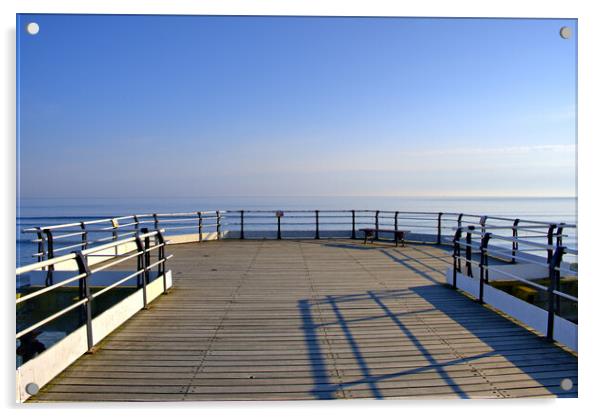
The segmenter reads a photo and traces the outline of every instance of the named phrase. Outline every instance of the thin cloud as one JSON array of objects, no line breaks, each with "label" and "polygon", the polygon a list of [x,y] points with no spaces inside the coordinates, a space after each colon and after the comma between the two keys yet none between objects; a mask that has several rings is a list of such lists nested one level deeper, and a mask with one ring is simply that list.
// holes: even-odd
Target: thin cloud
[{"label": "thin cloud", "polygon": [[493,155],[506,154],[522,155],[534,152],[558,152],[562,153],[569,152],[573,152],[577,149],[575,144],[545,144],[541,145],[536,145],[514,146],[489,148],[479,147],[459,147],[440,149],[419,150],[404,152],[403,155],[427,156],[450,155]]}]

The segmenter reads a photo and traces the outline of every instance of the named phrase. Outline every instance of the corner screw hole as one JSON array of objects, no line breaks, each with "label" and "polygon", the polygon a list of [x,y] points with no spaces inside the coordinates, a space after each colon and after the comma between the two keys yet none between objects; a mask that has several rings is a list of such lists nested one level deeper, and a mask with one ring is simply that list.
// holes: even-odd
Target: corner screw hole
[{"label": "corner screw hole", "polygon": [[37,22],[31,22],[27,24],[26,29],[27,33],[31,35],[37,35],[39,32],[40,28]]},{"label": "corner screw hole", "polygon": [[39,388],[37,384],[32,382],[33,383],[28,383],[25,388],[25,391],[30,395],[34,395],[38,393],[39,392]]},{"label": "corner screw hole", "polygon": [[573,383],[571,379],[570,378],[566,378],[562,380],[560,386],[564,391],[568,391],[572,389],[573,387]]},{"label": "corner screw hole", "polygon": [[562,26],[560,30],[560,36],[564,39],[569,39],[571,36],[571,28],[566,26]]}]

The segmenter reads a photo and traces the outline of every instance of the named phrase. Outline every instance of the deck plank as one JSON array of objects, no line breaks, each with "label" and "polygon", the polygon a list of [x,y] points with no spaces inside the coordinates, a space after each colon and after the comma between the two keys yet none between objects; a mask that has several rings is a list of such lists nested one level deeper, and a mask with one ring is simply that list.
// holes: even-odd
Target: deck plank
[{"label": "deck plank", "polygon": [[[400,248],[380,243],[366,245],[350,240],[276,240],[252,241],[226,240],[169,246],[168,252],[176,255],[168,262],[174,278],[174,289],[106,337],[95,354],[83,356],[29,401],[116,401],[285,400],[356,398],[483,398],[577,396],[577,357],[491,310],[442,285],[451,258],[445,248],[415,244]],[[571,378],[575,386],[567,393],[559,387],[563,378]]]}]

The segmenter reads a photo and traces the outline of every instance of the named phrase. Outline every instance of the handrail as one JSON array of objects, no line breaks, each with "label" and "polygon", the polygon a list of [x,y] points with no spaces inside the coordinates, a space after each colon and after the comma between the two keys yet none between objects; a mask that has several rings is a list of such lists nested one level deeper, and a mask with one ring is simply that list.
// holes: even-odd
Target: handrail
[{"label": "handrail", "polygon": [[[551,237],[549,229],[554,223],[494,216],[485,216],[468,213],[355,209],[335,209],[313,210],[307,209],[285,210],[268,209],[234,210],[225,210],[165,213],[150,213],[91,220],[55,225],[24,228],[23,233],[33,233],[37,236],[31,242],[37,244],[37,250],[31,254],[40,261],[56,257],[62,252],[78,249],[84,250],[128,236],[133,236],[144,226],[162,227],[168,234],[197,234],[199,242],[203,240],[203,234],[215,232],[218,239],[234,231],[243,239],[257,234],[262,227],[272,231],[276,240],[286,237],[287,230],[312,232],[314,238],[320,236],[320,225],[324,231],[323,235],[337,226],[346,231],[348,225],[350,238],[357,238],[356,229],[367,226],[402,227],[415,230],[414,236],[419,241],[440,244],[449,244],[449,237],[457,227],[474,226],[480,230],[482,221],[492,223],[487,225],[489,231],[502,232],[507,229],[512,238],[498,234],[497,239],[511,242],[515,251],[520,246],[531,246],[550,251],[561,244],[567,233],[555,233]],[[575,224],[558,224],[557,231],[575,229]],[[533,241],[548,239],[547,243]],[[572,250],[567,248],[567,253],[573,255]],[[553,237],[558,242],[550,242]]]},{"label": "handrail", "polygon": [[[40,289],[16,299],[16,305],[20,304],[75,282],[80,282],[80,299],[74,303],[16,333],[16,340],[50,322],[70,312],[79,307],[83,307],[86,318],[86,328],[88,344],[88,349],[92,349],[92,324],[91,305],[94,299],[127,281],[135,277],[139,277],[137,285],[143,292],[144,307],[146,307],[146,286],[150,281],[150,270],[155,267],[159,268],[159,272],[165,273],[165,264],[173,255],[166,256],[164,249],[167,243],[163,236],[164,229],[152,230],[144,229],[134,237],[124,239],[102,245],[82,251],[76,251],[69,254],[24,266],[16,269],[17,276],[30,272],[51,267],[66,261],[76,261],[78,268],[76,274],[59,282]],[[125,276],[94,294],[90,290],[90,279],[94,274],[127,261],[134,258],[138,259],[136,271]],[[132,243],[136,243],[136,249],[131,250],[115,260],[102,264],[94,269],[90,269],[87,258],[108,249],[121,247]],[[151,251],[158,251],[156,262],[150,263],[150,255]],[[164,291],[167,291],[166,282],[164,277]]]},{"label": "handrail", "polygon": [[[507,277],[543,291],[547,294],[548,313],[548,321],[546,333],[547,340],[553,340],[555,315],[559,312],[559,303],[560,297],[578,304],[578,298],[560,291],[560,273],[566,273],[566,268],[561,267],[564,254],[578,255],[577,249],[569,249],[562,244],[563,229],[571,226],[564,224],[548,224],[546,236],[549,244],[543,244],[526,240],[517,236],[518,220],[511,226],[505,227],[512,232],[512,237],[504,236],[490,232],[491,228],[497,232],[505,228],[487,226],[485,219],[479,227],[473,226],[461,226],[456,229],[453,241],[453,255],[452,287],[457,290],[457,274],[462,271],[461,265],[465,262],[466,268],[464,274],[473,279],[472,265],[477,265],[479,272],[479,290],[478,301],[484,304],[484,284],[489,282],[489,276],[491,272]],[[509,256],[511,264],[519,261],[528,264],[541,266],[547,268],[548,285],[540,284],[498,267],[489,266],[489,258],[494,257],[500,259],[499,256]],[[546,251],[548,254],[547,258],[522,256],[529,249],[519,249],[519,244],[537,247],[541,251]],[[512,249],[491,245],[491,241],[512,242]],[[479,253],[479,261],[472,259],[473,249],[477,249]],[[475,234],[480,240],[480,244],[473,243],[472,239]],[[577,271],[571,271],[570,275],[577,276]],[[465,255],[461,254],[464,247]]]},{"label": "handrail", "polygon": [[[152,217],[155,215],[159,217],[168,217],[195,216],[199,213],[209,216],[215,217],[216,211],[203,211],[199,212],[164,213],[148,214],[141,214],[84,221],[84,225],[89,225],[121,220],[146,217]],[[397,213],[406,215],[413,214],[420,214],[434,216],[431,218],[418,218],[422,220],[436,219],[440,212],[398,211]],[[350,213],[354,211],[357,213],[373,213],[377,210],[354,209],[356,210],[343,210],[325,209],[320,212],[341,213]],[[38,227],[44,230],[54,230],[60,228],[80,226],[81,222],[55,225],[43,226]],[[530,220],[524,219],[522,223],[545,226],[551,223],[549,222]],[[281,210],[242,210],[246,213],[273,213]],[[312,213],[316,210],[302,209],[304,210],[297,209],[293,210],[283,210],[289,213]],[[488,216],[489,219],[512,222],[516,219],[496,216]],[[462,213],[444,212],[442,221],[452,221],[455,219],[445,218],[445,216],[457,216]],[[218,212],[221,214],[238,214],[241,210],[224,210]],[[484,217],[481,215],[463,213],[464,218],[469,217],[477,219]],[[39,229],[37,228],[25,228],[22,232],[35,232]],[[396,212],[391,210],[380,210],[381,213],[395,214]],[[573,228],[577,225],[569,224],[565,224],[565,227],[569,227]],[[126,225],[131,225],[136,223],[129,223]]]}]

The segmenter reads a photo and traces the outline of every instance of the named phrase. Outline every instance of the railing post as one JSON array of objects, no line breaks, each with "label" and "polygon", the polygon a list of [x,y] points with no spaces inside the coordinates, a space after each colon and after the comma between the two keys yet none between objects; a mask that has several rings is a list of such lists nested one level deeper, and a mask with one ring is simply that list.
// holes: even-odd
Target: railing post
[{"label": "railing post", "polygon": [[453,248],[453,281],[452,285],[454,289],[457,289],[457,273],[460,269],[460,262],[459,257],[461,253],[460,250],[460,246],[459,242],[461,237],[462,229],[458,228],[454,234],[453,243],[454,244]]},{"label": "railing post", "polygon": [[487,249],[489,241],[491,237],[491,233],[485,233],[481,240],[480,249],[481,254],[480,255],[479,267],[480,269],[479,295],[479,303],[483,304],[484,292],[484,285],[485,281],[488,281],[488,258]]},{"label": "railing post", "polygon": [[547,250],[547,260],[548,264],[551,263],[554,251],[551,247],[553,246],[554,242],[554,229],[556,228],[556,224],[550,224],[548,228],[547,237],[547,245],[549,246]]},{"label": "railing post", "polygon": [[378,209],[375,213],[375,240],[378,240],[379,238],[379,211]]},{"label": "railing post", "polygon": [[466,268],[467,276],[471,277],[472,278],[473,277],[472,268],[472,246],[471,248],[472,242],[472,232],[474,231],[475,227],[471,225],[472,226],[468,226],[468,230],[466,236]]},{"label": "railing post", "polygon": [[399,212],[397,211],[395,211],[394,218],[394,229],[397,233],[398,229],[398,218]]},{"label": "railing post", "polygon": [[442,219],[443,213],[441,212],[438,213],[437,228],[437,245],[439,245],[441,244],[442,232]]},{"label": "railing post", "polygon": [[154,223],[154,227],[156,230],[159,229],[159,221],[158,216],[155,212],[153,215]]},{"label": "railing post", "polygon": [[44,229],[44,233],[46,234],[48,260],[54,258],[54,251],[53,238],[52,231],[48,229]]},{"label": "railing post", "polygon": [[[140,237],[138,232],[135,236],[136,249],[138,253],[136,257],[137,263],[136,271],[141,271],[144,267],[144,252],[143,254],[144,249],[142,241]],[[139,273],[136,277],[137,284],[137,288],[141,288],[142,286],[143,275]]]},{"label": "railing post", "polygon": [[198,227],[199,243],[201,243],[203,239],[202,238],[202,214],[199,210],[199,212],[197,212],[198,220]]},{"label": "railing post", "polygon": [[457,223],[457,227],[460,228],[462,227],[462,223],[463,213],[460,213],[458,216]]},{"label": "railing post", "polygon": [[[557,248],[563,246],[563,231],[565,223],[561,223],[557,225],[556,234],[556,246]],[[559,296],[557,296],[556,299],[556,311],[559,312],[560,310],[560,300],[561,300]],[[559,284],[559,280],[558,282],[557,280],[555,289],[560,291]]]},{"label": "railing post", "polygon": [[167,294],[167,288],[166,267],[165,244],[165,240],[163,235],[161,231],[157,229],[157,234],[156,236],[158,244],[162,246],[158,250],[158,259],[163,261],[159,264],[158,272],[161,277],[162,275],[163,285],[163,294]]},{"label": "railing post", "polygon": [[563,246],[559,246],[555,251],[549,264],[549,273],[548,296],[548,314],[546,338],[550,341],[553,341],[554,329],[554,318],[556,311],[555,295],[554,292],[559,286],[560,272],[555,269],[560,266],[565,249]]},{"label": "railing post", "polygon": [[140,223],[139,219],[137,215],[134,215],[133,217],[135,225],[134,223],[134,227],[137,232],[139,229]]},{"label": "railing post", "polygon": [[320,239],[319,230],[319,210],[315,210],[315,239]]},{"label": "railing post", "polygon": [[221,236],[221,218],[220,211],[216,211],[216,226],[217,240],[220,240]]},{"label": "railing post", "polygon": [[356,223],[355,214],[355,210],[351,210],[352,218],[352,230],[351,239],[356,239]]},{"label": "railing post", "polygon": [[481,216],[479,222],[479,223],[481,227],[481,233],[483,236],[486,230],[486,222],[488,217],[486,216]]},{"label": "railing post", "polygon": [[278,214],[281,214],[277,212],[276,214],[277,220],[277,239],[280,240],[281,238],[281,216]]},{"label": "railing post", "polygon": [[86,329],[88,353],[91,353],[94,345],[93,340],[92,315],[92,301],[89,278],[90,278],[91,274],[87,261],[81,251],[75,251],[75,259],[80,274],[85,274],[83,278],[79,281],[84,283],[80,288],[84,291],[80,295],[86,299],[86,303],[83,306],[85,313]]},{"label": "railing post", "polygon": [[[149,265],[151,264],[150,241],[150,236],[147,235],[144,239],[145,261],[145,273],[144,275],[146,284],[150,283],[150,276],[151,270],[150,272]],[[142,230],[143,234],[148,234],[150,230],[143,228]]]},{"label": "railing post", "polygon": [[82,230],[82,246],[81,250],[86,250],[88,247],[88,234],[86,228],[85,222],[81,221],[83,222],[80,222],[80,226]]},{"label": "railing post", "polygon": [[37,258],[38,262],[39,262],[43,261],[46,255],[44,241],[45,243],[45,238],[41,228],[38,227],[36,232],[38,239],[38,254]]},{"label": "railing post", "polygon": [[558,247],[563,245],[563,235],[564,223],[560,223],[557,227],[556,232],[556,246]]},{"label": "railing post", "polygon": [[[46,234],[47,248],[47,259],[51,259],[54,258],[54,247],[52,231],[48,229],[44,229],[44,233]],[[47,271],[45,284],[48,286],[53,284],[53,277],[54,265],[49,265]]]},{"label": "railing post", "polygon": [[520,221],[517,217],[514,221],[512,229],[513,242],[512,243],[512,263],[516,263],[516,256],[519,246],[519,244],[517,240],[518,238],[518,225]]},{"label": "railing post", "polygon": [[[118,221],[115,219],[111,219],[112,235],[114,241],[118,240],[118,231],[117,231],[119,226]],[[114,249],[117,251],[117,248]]]},{"label": "railing post", "polygon": [[244,210],[240,210],[240,239],[245,239],[244,232]]},{"label": "railing post", "polygon": [[[141,235],[136,235],[135,241],[139,254],[137,258],[137,271],[141,272],[138,276],[138,288],[142,287],[143,303],[143,309],[147,309],[147,303],[146,282],[147,284],[146,275],[147,271],[146,254],[146,248],[140,236]],[[142,230],[143,234],[148,232],[148,229],[144,228]]]}]

